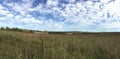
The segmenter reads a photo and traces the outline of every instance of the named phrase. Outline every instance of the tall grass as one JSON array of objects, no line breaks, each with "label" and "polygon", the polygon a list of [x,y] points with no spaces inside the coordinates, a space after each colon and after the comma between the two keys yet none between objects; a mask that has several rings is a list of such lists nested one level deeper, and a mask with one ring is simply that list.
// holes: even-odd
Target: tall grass
[{"label": "tall grass", "polygon": [[120,59],[120,34],[112,35],[114,34],[90,34],[72,35],[64,35],[66,34],[61,35],[57,34],[58,35],[50,34],[40,34],[19,32],[1,31],[0,32],[0,59]]}]

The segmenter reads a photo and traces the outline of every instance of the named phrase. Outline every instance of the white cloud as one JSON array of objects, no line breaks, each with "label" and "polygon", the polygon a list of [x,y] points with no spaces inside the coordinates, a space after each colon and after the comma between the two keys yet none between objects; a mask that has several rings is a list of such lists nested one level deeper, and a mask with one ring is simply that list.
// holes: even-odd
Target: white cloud
[{"label": "white cloud", "polygon": [[56,22],[51,19],[47,20],[44,20],[44,23],[42,31],[43,30],[47,30],[54,31],[58,31],[63,30],[63,26],[65,25],[64,22]]},{"label": "white cloud", "polygon": [[52,6],[57,6],[58,4],[58,0],[48,0],[47,3],[48,7],[49,5]]},{"label": "white cloud", "polygon": [[100,24],[100,28],[107,29],[120,29],[120,22],[119,21],[117,22],[112,22],[104,23]]},{"label": "white cloud", "polygon": [[7,3],[5,2],[3,3],[10,7],[13,7],[14,5],[14,3]]},{"label": "white cloud", "polygon": [[[95,25],[100,27],[98,28],[120,28],[120,21],[119,23],[120,17],[120,10],[119,12],[120,8],[120,1],[118,0],[113,1],[115,2],[109,2],[112,0],[99,0],[102,2],[96,2],[94,3],[90,0],[83,3],[84,2],[76,2],[75,4],[75,0],[70,0],[69,2],[71,3],[66,4],[62,4],[61,3],[62,7],[58,7],[58,4],[61,4],[57,1],[59,0],[48,0],[46,5],[40,4],[37,6],[33,8],[31,8],[32,6],[32,4],[34,0],[24,0],[24,3],[19,4],[14,2],[10,3],[4,3],[9,6],[13,9],[13,10],[18,12],[22,14],[15,16],[15,15],[10,13],[6,8],[1,5],[0,6],[0,13],[1,11],[0,15],[6,15],[6,17],[1,17],[0,20],[6,19],[4,20],[11,19],[10,22],[14,23],[15,24],[21,23],[25,23],[26,27],[28,26],[31,27],[35,27],[35,26],[39,27],[39,26],[46,29],[53,29],[51,30],[58,29],[56,30],[62,29],[60,30],[64,29],[65,26],[69,26],[67,27],[65,28],[71,28],[76,27],[74,28],[79,29],[92,26]],[[38,13],[45,14],[50,14],[50,13],[55,17],[61,17],[65,18],[65,20],[60,22],[54,21],[57,19],[53,20],[55,19],[50,19],[46,20],[46,17],[48,16],[39,16],[38,15],[39,19],[37,19],[29,14],[29,12],[33,12],[34,11],[38,11]],[[116,20],[117,20],[117,22],[112,22]],[[105,21],[105,23],[102,23],[102,21]],[[66,24],[68,23],[74,23],[72,24]],[[102,8],[99,7],[102,6]],[[98,0],[93,0],[96,1]],[[95,24],[98,23],[97,25]]]},{"label": "white cloud", "polygon": [[113,0],[100,0],[102,4],[103,3],[107,3]]},{"label": "white cloud", "polygon": [[0,15],[6,15],[10,12],[8,10],[1,5],[0,6]]},{"label": "white cloud", "polygon": [[7,15],[7,13],[10,13],[6,10],[2,10],[1,8],[0,13],[0,15]]},{"label": "white cloud", "polygon": [[32,2],[34,1],[25,1],[27,0],[23,1],[26,3],[23,3],[19,4],[14,2],[14,4],[13,2],[14,6],[12,6],[12,9],[15,11],[20,12],[21,15],[25,16],[28,10],[30,10],[32,6]]},{"label": "white cloud", "polygon": [[7,17],[14,17],[14,14],[10,13],[12,14],[7,14],[6,18]]},{"label": "white cloud", "polygon": [[0,9],[4,9],[5,8],[1,5],[0,4]]}]

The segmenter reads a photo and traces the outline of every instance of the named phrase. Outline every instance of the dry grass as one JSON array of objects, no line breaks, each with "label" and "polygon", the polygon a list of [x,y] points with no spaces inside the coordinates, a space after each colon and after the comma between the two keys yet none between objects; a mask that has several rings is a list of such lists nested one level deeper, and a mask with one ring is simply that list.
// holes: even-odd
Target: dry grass
[{"label": "dry grass", "polygon": [[57,34],[58,35],[52,34],[46,34],[32,33],[18,32],[4,31],[0,31],[0,59],[120,59],[120,34],[90,34],[72,35],[64,35],[66,34],[61,35]]}]

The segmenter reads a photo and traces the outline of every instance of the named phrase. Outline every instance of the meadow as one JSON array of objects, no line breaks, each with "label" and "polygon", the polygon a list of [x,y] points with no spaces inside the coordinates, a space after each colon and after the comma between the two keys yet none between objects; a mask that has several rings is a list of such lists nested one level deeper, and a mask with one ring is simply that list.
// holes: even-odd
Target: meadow
[{"label": "meadow", "polygon": [[71,35],[63,34],[46,34],[34,33],[22,32],[8,31],[4,31],[0,30],[0,59],[120,59],[120,33],[104,33],[92,34],[94,33],[88,34],[87,33],[81,34],[75,34]]}]

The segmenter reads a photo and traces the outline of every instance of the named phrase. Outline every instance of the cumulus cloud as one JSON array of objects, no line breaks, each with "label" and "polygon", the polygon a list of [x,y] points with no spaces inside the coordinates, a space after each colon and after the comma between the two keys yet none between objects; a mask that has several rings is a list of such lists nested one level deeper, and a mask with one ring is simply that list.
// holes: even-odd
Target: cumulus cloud
[{"label": "cumulus cloud", "polygon": [[[0,10],[1,14],[0,15],[4,15],[5,16],[0,16],[1,17],[0,19],[1,23],[0,25],[6,24],[7,27],[7,22],[2,21],[2,20],[6,20],[10,19],[9,21],[11,25],[11,26],[17,24],[16,26],[20,26],[24,28],[32,28],[37,29],[42,28],[41,30],[45,29],[48,30],[68,30],[72,29],[75,30],[79,30],[83,29],[86,30],[92,28],[90,29],[97,28],[93,30],[98,30],[96,29],[101,28],[103,30],[105,29],[120,28],[120,9],[120,1],[118,0],[95,0],[79,1],[79,2],[76,0],[47,0],[45,4],[40,3],[33,7],[34,0],[20,0],[22,1],[21,3],[15,2],[9,2],[11,3],[5,2],[8,0],[4,1],[4,7],[1,3],[0,6]],[[14,13],[17,13],[17,15],[11,13],[11,9]]]},{"label": "cumulus cloud", "polygon": [[9,11],[1,5],[0,6],[0,15],[7,15],[5,14],[9,13]]}]

